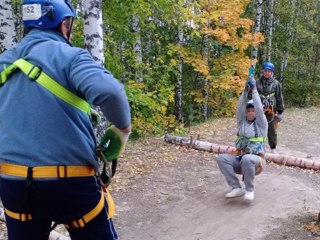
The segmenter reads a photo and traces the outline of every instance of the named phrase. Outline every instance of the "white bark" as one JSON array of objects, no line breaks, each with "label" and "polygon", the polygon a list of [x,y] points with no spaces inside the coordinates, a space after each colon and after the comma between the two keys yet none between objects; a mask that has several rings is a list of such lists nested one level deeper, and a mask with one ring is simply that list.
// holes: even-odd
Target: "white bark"
[{"label": "white bark", "polygon": [[16,30],[15,28],[14,17],[12,9],[11,1],[6,0],[2,0],[0,6],[0,53],[14,46],[17,42]]},{"label": "white bark", "polygon": [[50,232],[49,239],[47,240],[71,240],[71,238],[69,237],[67,237],[53,230],[53,231]]},{"label": "white bark", "polygon": [[291,0],[290,2],[291,6],[291,10],[292,8],[290,15],[291,15],[291,19],[286,29],[287,29],[287,32],[288,38],[285,50],[282,54],[281,58],[280,73],[279,77],[280,76],[279,80],[282,81],[283,81],[284,77],[284,72],[287,66],[288,62],[288,56],[290,52],[295,36],[295,25],[297,20],[296,19],[296,8],[300,6],[298,5],[297,7],[296,2],[296,0]]},{"label": "white bark", "polygon": [[[183,62],[181,58],[180,61],[178,64],[178,72],[176,88],[176,97],[175,95],[176,101],[176,117],[179,122],[182,122],[183,120],[182,101],[182,95],[183,91],[182,86],[182,82],[183,66]],[[179,40],[178,45],[182,46],[184,42],[184,34],[183,29],[180,25],[179,27],[178,32],[178,38]]]},{"label": "white bark", "polygon": [[0,207],[0,219],[1,221],[5,221],[5,219],[4,208],[2,207]]},{"label": "white bark", "polygon": [[[205,121],[207,120],[208,116],[208,104],[209,94],[207,88],[209,82],[207,78],[205,76],[205,78],[203,81],[203,89],[202,89],[204,101],[202,108],[202,114]],[[204,37],[203,50],[203,56],[206,63],[208,64],[209,58],[209,39],[208,35],[205,35]],[[208,23],[207,26],[208,28]]]},{"label": "white bark", "polygon": [[[89,52],[95,60],[103,66],[104,66],[105,60],[104,52],[103,29],[102,6],[102,0],[83,0],[82,3],[78,7],[80,11],[83,6],[84,14],[84,29],[85,43],[85,47]],[[95,106],[94,105],[94,109],[102,116],[102,120],[95,129],[96,136],[99,141],[108,126],[108,121],[104,118],[102,113],[99,107]]]},{"label": "white bark", "polygon": [[273,27],[274,9],[274,0],[270,0],[269,3],[269,8],[270,12],[268,24],[268,28],[269,30],[268,35],[267,52],[266,60],[269,62],[271,61],[272,42],[273,32]]},{"label": "white bark", "polygon": [[84,25],[85,45],[86,49],[90,52],[93,58],[102,65],[104,65],[105,59],[104,55],[103,42],[103,31],[102,8],[102,0],[83,0],[84,14]]},{"label": "white bark", "polygon": [[[260,32],[261,21],[262,13],[262,6],[263,0],[257,0],[257,10],[255,22],[254,31],[253,33],[257,33]],[[252,59],[255,60],[256,60],[258,56],[258,46],[254,47],[253,46]]]},{"label": "white bark", "polygon": [[136,37],[136,40],[133,46],[133,50],[136,56],[137,67],[136,74],[136,79],[141,82],[145,81],[143,79],[141,67],[142,65],[142,50],[141,37],[140,18],[136,13],[132,18],[132,30]]},{"label": "white bark", "polygon": [[[237,149],[235,147],[220,145],[203,141],[201,141],[191,138],[182,137],[174,136],[166,133],[165,137],[165,141],[171,143],[179,145],[183,145],[188,146],[195,149],[218,153],[231,153]],[[320,162],[302,158],[295,157],[284,155],[265,153],[265,159],[281,165],[291,166],[315,170],[320,170]]]}]

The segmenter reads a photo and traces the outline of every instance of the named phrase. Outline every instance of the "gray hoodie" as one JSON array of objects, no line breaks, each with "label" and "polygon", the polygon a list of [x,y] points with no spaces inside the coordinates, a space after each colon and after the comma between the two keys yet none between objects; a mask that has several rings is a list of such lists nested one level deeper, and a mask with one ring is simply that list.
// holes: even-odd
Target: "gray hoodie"
[{"label": "gray hoodie", "polygon": [[247,108],[247,104],[248,100],[247,93],[244,91],[241,95],[238,102],[236,118],[237,118],[238,136],[236,143],[236,148],[243,150],[246,152],[256,154],[263,154],[265,153],[263,141],[252,141],[252,138],[261,137],[266,138],[267,134],[268,127],[268,123],[264,113],[262,104],[257,90],[252,91],[252,97],[254,104],[254,109],[256,116],[255,121],[248,121],[246,116]]}]

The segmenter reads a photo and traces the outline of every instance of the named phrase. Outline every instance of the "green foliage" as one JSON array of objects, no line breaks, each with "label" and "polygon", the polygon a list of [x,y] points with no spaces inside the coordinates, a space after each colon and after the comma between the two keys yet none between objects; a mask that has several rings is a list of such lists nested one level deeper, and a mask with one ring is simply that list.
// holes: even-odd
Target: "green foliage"
[{"label": "green foliage", "polygon": [[[276,78],[282,77],[286,106],[306,106],[319,104],[320,87],[320,70],[318,56],[320,52],[320,37],[319,33],[320,23],[320,5],[318,0],[303,0],[299,1],[283,0],[275,1],[274,9],[268,9],[268,0],[263,3],[263,19],[261,23],[261,33],[252,34],[256,11],[256,1],[245,0],[233,1],[228,0],[208,1],[160,0],[156,1],[136,0],[111,0],[102,2],[104,26],[105,67],[117,78],[125,84],[131,107],[134,136],[138,137],[151,134],[161,134],[167,131],[180,131],[184,128],[174,120],[177,109],[177,97],[175,93],[179,77],[181,77],[182,93],[182,110],[185,126],[203,122],[203,107],[208,106],[207,117],[232,116],[235,111],[238,97],[243,88],[252,62],[250,58],[254,46],[259,46],[259,57],[256,69],[257,76],[266,57],[267,41],[263,41],[268,32],[267,24],[272,10],[274,14],[271,59],[276,65]],[[73,35],[73,45],[84,48],[82,16],[80,12],[75,20]],[[133,47],[138,38],[141,43],[142,62],[138,61]],[[133,16],[139,16],[139,31],[133,32]],[[78,4],[80,0],[73,0],[74,6]]]},{"label": "green foliage", "polygon": [[173,102],[174,96],[173,89],[167,88],[161,88],[157,90],[150,92],[145,92],[145,84],[141,83],[138,83],[134,81],[130,81],[126,88],[127,93],[129,100],[131,108],[133,130],[132,135],[133,138],[152,134],[162,134],[167,131],[171,131],[175,129],[180,126],[176,124],[174,115],[167,114],[167,109],[169,105]]},{"label": "green foliage", "polygon": [[[303,0],[299,1],[283,0],[275,1],[275,5],[273,11],[274,17],[271,52],[272,62],[276,65],[275,75],[277,79],[283,82],[284,96],[286,107],[290,106],[301,107],[313,105],[319,105],[319,100],[320,90],[319,86],[320,82],[319,60],[320,46],[319,44],[320,40],[319,30],[320,26],[320,2],[317,0]],[[262,31],[266,36],[268,33],[267,22],[270,17],[270,13],[271,9],[268,8],[269,4],[264,4],[265,22],[262,23]],[[264,62],[266,59],[267,42],[263,42],[259,49],[260,53],[260,63]],[[257,70],[262,69],[259,64]]]},{"label": "green foliage", "polygon": [[72,38],[71,40],[73,45],[77,47],[84,48],[83,28],[83,21],[81,13],[79,17],[79,13],[78,15],[74,20],[73,30],[72,34]]}]

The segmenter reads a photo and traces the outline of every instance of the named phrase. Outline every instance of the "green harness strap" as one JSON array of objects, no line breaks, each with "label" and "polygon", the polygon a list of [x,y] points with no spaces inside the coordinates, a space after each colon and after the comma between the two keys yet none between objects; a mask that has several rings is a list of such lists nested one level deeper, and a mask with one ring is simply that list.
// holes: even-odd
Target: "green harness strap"
[{"label": "green harness strap", "polygon": [[[254,137],[247,139],[251,142],[265,142],[266,141],[266,137]],[[245,138],[246,137],[240,136],[236,137],[239,139]]]},{"label": "green harness strap", "polygon": [[87,114],[90,115],[91,108],[90,104],[67,89],[54,80],[43,72],[41,68],[36,66],[21,58],[20,58],[8,67],[3,70],[1,74],[0,84],[2,85],[8,80],[8,76],[12,73],[18,68],[31,79],[35,81],[42,86],[48,90],[53,94],[62,100],[75,107]]}]

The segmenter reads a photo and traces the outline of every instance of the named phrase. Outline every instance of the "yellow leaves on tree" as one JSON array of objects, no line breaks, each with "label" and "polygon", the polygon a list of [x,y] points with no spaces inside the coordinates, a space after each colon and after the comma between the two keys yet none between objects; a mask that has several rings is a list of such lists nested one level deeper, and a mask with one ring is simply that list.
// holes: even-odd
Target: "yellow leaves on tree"
[{"label": "yellow leaves on tree", "polygon": [[[241,17],[241,16],[250,0],[218,0],[201,0],[187,4],[189,4],[188,8],[192,10],[193,15],[188,17],[189,22],[192,18],[193,26],[193,35],[198,36],[206,36],[209,40],[218,42],[223,46],[228,46],[232,48],[232,53],[229,55],[220,55],[219,58],[208,57],[208,53],[202,50],[208,47],[204,41],[204,46],[199,46],[198,52],[185,46],[173,46],[172,49],[177,52],[184,62],[193,66],[194,70],[202,74],[204,78],[208,79],[212,78],[209,66],[208,60],[216,62],[215,65],[219,71],[228,68],[230,73],[233,77],[237,76],[243,79],[248,72],[250,65],[242,67],[247,67],[243,73],[240,69],[235,70],[235,66],[239,62],[246,62],[247,60],[244,51],[250,46],[248,45],[257,46],[263,39],[262,33],[252,33],[251,30],[255,22],[250,19]],[[220,63],[225,60],[225,64]],[[233,53],[234,57],[231,57]]]},{"label": "yellow leaves on tree", "polygon": [[[248,18],[244,18],[241,16],[245,11],[246,7],[252,0],[200,0],[198,1],[188,1],[187,4],[191,14],[186,21],[192,21],[191,38],[190,44],[175,46],[171,48],[180,56],[179,60],[192,66],[196,72],[201,73],[200,81],[196,88],[191,91],[192,98],[195,103],[201,104],[207,102],[215,112],[226,115],[233,114],[239,94],[243,89],[249,72],[249,67],[253,64],[245,52],[249,46],[257,46],[263,39],[262,33],[253,33],[252,29],[254,25],[254,21]],[[193,44],[192,40],[195,39]]]},{"label": "yellow leaves on tree", "polygon": [[248,48],[249,45],[257,46],[263,39],[262,33],[251,34],[251,29],[254,24],[254,21],[245,18],[241,18],[241,15],[245,10],[246,5],[251,1],[249,0],[233,0],[235,1],[226,0],[212,1],[208,0],[206,1],[200,1],[199,6],[205,13],[201,16],[207,20],[205,21],[199,21],[200,28],[203,33],[216,38],[220,42],[225,45],[234,47],[236,49],[242,51]]},{"label": "yellow leaves on tree", "polygon": [[248,76],[248,70],[251,64],[251,60],[247,57],[243,57],[240,53],[225,54],[223,58],[217,59],[214,63],[214,68],[220,70],[215,76],[210,83],[213,88],[227,89],[231,89],[238,93],[242,91],[246,80]]},{"label": "yellow leaves on tree", "polygon": [[189,51],[189,50],[181,46],[173,45],[171,45],[171,49],[177,52],[180,56],[180,57],[183,61],[184,62],[189,64],[193,67],[195,71],[200,73],[205,76],[207,76],[209,73],[209,68],[207,62],[200,53],[196,52]]}]

